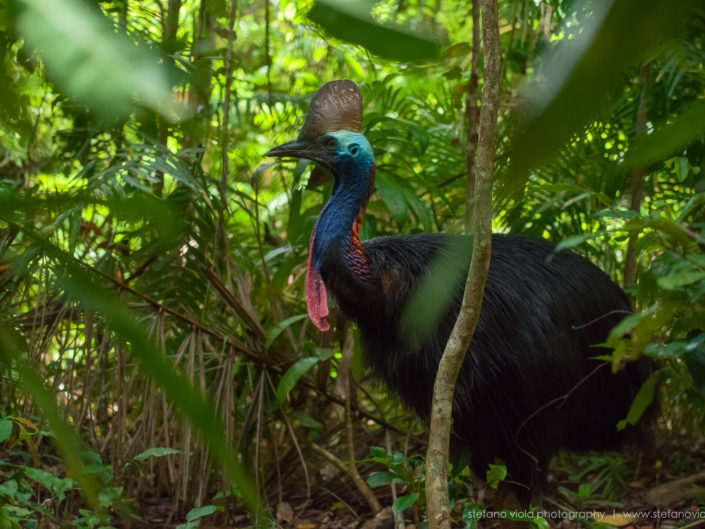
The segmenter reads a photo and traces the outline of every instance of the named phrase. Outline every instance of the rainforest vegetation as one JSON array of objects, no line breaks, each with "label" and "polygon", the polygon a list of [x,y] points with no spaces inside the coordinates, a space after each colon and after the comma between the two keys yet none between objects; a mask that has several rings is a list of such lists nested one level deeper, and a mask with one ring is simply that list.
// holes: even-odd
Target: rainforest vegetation
[{"label": "rainforest vegetation", "polygon": [[[292,527],[297,529],[374,527],[425,524],[424,470],[428,428],[367,373],[356,327],[332,310],[330,332],[319,332],[307,318],[304,283],[309,236],[333,185],[329,175],[309,162],[263,158],[268,149],[297,137],[313,93],[326,81],[349,78],[359,85],[364,103],[363,129],[378,163],[375,188],[359,231],[361,239],[402,233],[467,231],[468,178],[477,145],[484,61],[478,8],[469,0],[0,0],[0,528]],[[647,354],[656,366],[624,420],[633,422],[654,398],[660,403],[651,447],[623,452],[559,454],[552,462],[544,508],[564,516],[534,519],[534,527],[597,527],[597,520],[569,521],[571,513],[609,511],[613,525],[658,526],[644,517],[658,508],[691,515],[668,523],[692,524],[705,510],[705,8],[696,0],[498,0],[501,67],[493,193],[493,230],[541,237],[587,257],[627,291],[635,311],[608,340],[614,369]],[[449,486],[454,526],[472,528],[504,476],[501,460],[482,477],[455,461]]]}]

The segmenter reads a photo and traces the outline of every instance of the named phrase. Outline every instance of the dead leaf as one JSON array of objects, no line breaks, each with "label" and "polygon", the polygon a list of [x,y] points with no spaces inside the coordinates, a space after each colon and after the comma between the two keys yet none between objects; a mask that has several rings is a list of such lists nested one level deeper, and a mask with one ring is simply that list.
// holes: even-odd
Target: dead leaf
[{"label": "dead leaf", "polygon": [[616,527],[624,527],[629,525],[629,524],[638,520],[638,517],[634,516],[628,516],[622,513],[608,514],[595,513],[594,520],[598,522]]},{"label": "dead leaf", "polygon": [[288,502],[279,502],[276,507],[276,518],[279,523],[284,522],[288,524],[292,523],[294,516],[293,510],[291,506]]}]

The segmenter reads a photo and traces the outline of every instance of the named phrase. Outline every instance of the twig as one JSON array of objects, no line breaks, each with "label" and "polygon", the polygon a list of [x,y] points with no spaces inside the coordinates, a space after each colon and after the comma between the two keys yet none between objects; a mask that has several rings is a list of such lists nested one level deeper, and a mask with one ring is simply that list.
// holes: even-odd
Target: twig
[{"label": "twig", "polygon": [[266,338],[266,334],[260,323],[253,314],[243,306],[212,271],[205,267],[200,267],[203,273],[223,299],[258,337],[263,342]]},{"label": "twig", "polygon": [[[360,479],[359,473],[353,473],[350,466],[345,464],[333,454],[324,448],[316,444],[313,443],[309,446],[316,452],[324,458],[336,466],[352,479],[358,489],[372,509],[374,509],[373,504],[376,504],[378,507],[375,513],[381,511],[381,506],[368,484]],[[356,476],[359,481],[356,480]]]},{"label": "twig", "polygon": [[345,427],[347,440],[348,464],[348,473],[356,486],[368,503],[371,509],[375,514],[382,510],[381,505],[369,486],[361,477],[357,469],[355,461],[356,460],[355,449],[351,402],[352,401],[351,366],[352,358],[354,350],[354,336],[352,327],[349,322],[344,331],[344,338],[341,350],[342,355],[339,366],[339,371],[341,383],[341,388],[344,392],[345,406]]}]

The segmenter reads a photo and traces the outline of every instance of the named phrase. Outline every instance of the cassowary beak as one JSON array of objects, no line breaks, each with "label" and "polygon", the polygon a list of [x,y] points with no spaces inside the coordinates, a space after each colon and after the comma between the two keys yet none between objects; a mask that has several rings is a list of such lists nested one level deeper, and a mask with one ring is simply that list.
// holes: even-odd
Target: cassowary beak
[{"label": "cassowary beak", "polygon": [[270,149],[264,156],[279,157],[284,157],[303,158],[318,161],[320,157],[320,150],[316,144],[297,140],[293,140]]}]

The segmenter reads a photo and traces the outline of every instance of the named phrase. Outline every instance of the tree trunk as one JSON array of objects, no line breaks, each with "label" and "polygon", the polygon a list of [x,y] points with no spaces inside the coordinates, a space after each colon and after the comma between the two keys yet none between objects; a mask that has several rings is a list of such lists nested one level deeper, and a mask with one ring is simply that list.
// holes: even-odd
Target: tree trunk
[{"label": "tree trunk", "polygon": [[494,163],[501,70],[501,47],[498,24],[497,0],[480,0],[482,19],[482,32],[485,55],[482,96],[476,164],[476,173],[473,226],[473,253],[460,311],[440,362],[434,385],[426,473],[426,494],[430,529],[450,529],[450,517],[448,491],[448,463],[453,397],[456,380],[479,318],[485,283],[490,264],[492,207],[491,194]]}]

